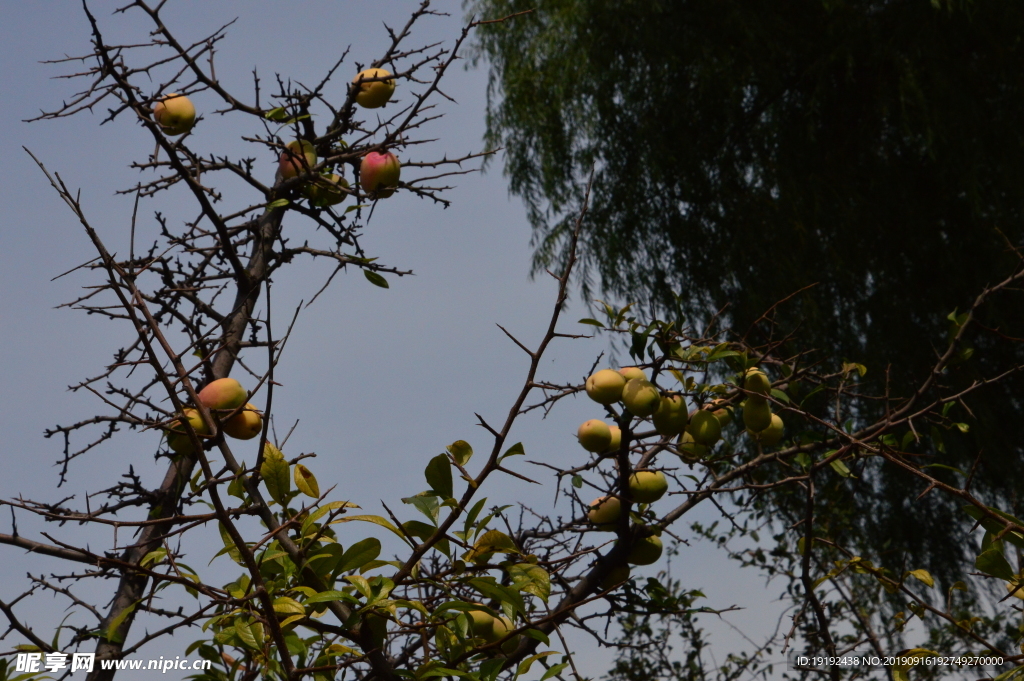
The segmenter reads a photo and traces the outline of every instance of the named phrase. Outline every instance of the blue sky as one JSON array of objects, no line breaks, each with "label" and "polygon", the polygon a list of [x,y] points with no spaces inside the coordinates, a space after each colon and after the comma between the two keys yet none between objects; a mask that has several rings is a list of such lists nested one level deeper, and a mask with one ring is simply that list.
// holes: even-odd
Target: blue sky
[{"label": "blue sky", "polygon": [[[498,322],[530,346],[541,339],[554,301],[555,283],[549,278],[529,280],[529,228],[520,202],[510,197],[498,162],[489,173],[459,176],[447,211],[403,193],[379,204],[363,239],[370,255],[417,274],[392,282],[389,291],[371,286],[357,271],[339,277],[314,306],[302,312],[279,370],[274,410],[279,434],[298,421],[285,453],[316,453],[308,464],[324,486],[337,485],[333,499],[351,499],[372,513],[424,488],[422,470],[428,460],[455,439],[466,439],[480,452],[490,445],[473,412],[500,422],[525,379],[527,359],[497,328]],[[6,436],[0,496],[53,500],[106,488],[130,466],[154,487],[165,466],[152,460],[159,440],[155,434],[127,432],[72,464],[68,485],[56,490],[60,442],[42,438],[44,428],[85,418],[103,409],[95,397],[66,387],[101,370],[131,335],[128,327],[58,307],[97,279],[83,270],[52,282],[52,278],[94,256],[84,233],[22,148],[26,147],[81,194],[85,210],[106,241],[124,245],[133,201],[116,193],[139,179],[128,164],[153,150],[148,133],[126,117],[100,127],[101,111],[58,121],[20,122],[74,94],[76,83],[52,79],[66,69],[39,61],[88,52],[88,29],[80,4],[65,2],[8,3],[1,29],[4,181],[0,186],[5,211],[0,237],[0,386],[4,399],[0,427]],[[354,61],[371,62],[387,43],[382,21],[399,25],[416,2],[172,2],[165,14],[169,27],[188,40],[238,16],[221,47],[217,74],[229,89],[248,96],[254,67],[268,85],[275,72],[310,84],[348,47]],[[672,571],[709,595],[707,606],[753,605],[730,621],[756,629],[775,625],[771,595],[756,575],[732,570],[721,555],[696,543]],[[457,156],[482,149],[486,72],[455,67],[444,88],[459,104],[439,102],[445,117],[429,129],[434,155]],[[601,415],[587,399],[566,400],[545,420],[534,414],[519,421],[511,440],[524,442],[527,458],[568,466],[584,460],[573,434],[580,421]],[[579,382],[609,342],[604,338],[556,343],[542,366],[541,379]],[[301,262],[275,279],[274,298],[279,321],[320,288],[330,268]],[[522,502],[551,513],[554,479],[521,460],[515,466],[546,483],[539,489],[511,477],[495,481],[488,497],[497,504]],[[59,563],[0,546],[8,578],[0,587],[0,597],[7,602],[28,585],[23,575],[62,572]],[[251,153],[227,122],[211,116],[196,129],[192,143],[223,153]],[[138,43],[146,37],[140,13],[111,16],[118,3],[95,2],[90,4],[110,37]],[[463,23],[459,2],[438,4],[453,16],[429,20],[413,34],[413,42],[453,41]],[[94,550],[111,548],[112,536],[72,527],[42,526],[19,512],[19,530],[28,537],[41,529],[72,543],[86,537]],[[140,229],[152,229],[154,209],[181,223],[196,212],[179,195],[142,203]],[[44,595],[23,610],[43,634],[63,617],[64,605]],[[611,656],[579,638],[581,671],[597,676],[607,668]],[[220,545],[214,531],[188,545],[199,568]],[[588,313],[576,295],[561,330],[576,333],[587,330],[574,322]],[[153,648],[154,654],[180,654],[192,635]],[[104,603],[113,585],[101,583],[85,593]],[[275,160],[266,153],[256,168],[271,181]],[[708,617],[708,625],[732,642],[731,628]],[[215,106],[211,96],[194,98],[201,114]],[[311,227],[294,221],[285,225],[297,235]],[[4,509],[1,532],[10,532],[10,513]],[[348,75],[336,80],[339,97]],[[353,536],[366,529],[346,526]]]}]

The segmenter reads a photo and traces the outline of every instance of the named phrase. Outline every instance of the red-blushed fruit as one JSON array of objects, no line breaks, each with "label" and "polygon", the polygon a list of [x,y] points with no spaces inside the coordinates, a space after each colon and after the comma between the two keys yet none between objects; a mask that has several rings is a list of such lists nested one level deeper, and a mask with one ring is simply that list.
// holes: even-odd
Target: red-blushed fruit
[{"label": "red-blushed fruit", "polygon": [[764,447],[772,447],[778,444],[782,440],[784,433],[784,423],[780,416],[776,414],[771,414],[771,423],[767,428],[760,431],[748,431],[748,433]]},{"label": "red-blushed fruit", "polygon": [[331,206],[339,204],[349,196],[347,190],[350,184],[338,174],[322,175],[321,176],[303,187],[301,192],[310,202],[314,206]]},{"label": "red-blushed fruit", "polygon": [[713,413],[699,408],[694,414],[688,427],[688,430],[696,443],[707,446],[712,446],[721,438],[721,425],[718,419]]},{"label": "red-blushed fruit", "polygon": [[595,419],[591,419],[580,425],[577,435],[580,443],[588,452],[601,453],[607,451],[611,443],[612,436],[609,426],[601,420]]},{"label": "red-blushed fruit", "polygon": [[753,432],[761,431],[771,426],[772,414],[769,403],[763,398],[751,396],[743,402],[743,419],[747,429]]},{"label": "red-blushed fruit", "polygon": [[767,376],[761,371],[757,369],[751,369],[747,371],[744,382],[744,389],[759,395],[766,396],[770,394],[771,388],[771,383]]},{"label": "red-blushed fruit", "polygon": [[640,369],[636,367],[624,367],[619,369],[619,373],[625,378],[627,382],[635,378],[647,380],[646,374]]},{"label": "red-blushed fruit", "polygon": [[369,82],[360,82],[366,79],[385,78],[392,75],[389,71],[379,68],[373,68],[362,71],[353,78],[352,84],[359,88],[356,94],[356,103],[365,108],[379,108],[383,106],[389,101],[395,90],[395,82],[394,78]]},{"label": "red-blushed fruit", "polygon": [[262,418],[254,404],[247,403],[244,409],[226,420],[221,425],[223,431],[229,436],[237,439],[248,440],[257,437],[262,432],[263,422]]},{"label": "red-blushed fruit", "polygon": [[[172,430],[168,432],[167,437],[168,447],[173,451],[179,454],[190,454],[194,452],[191,440],[182,423],[176,422]],[[187,408],[183,410],[183,417],[191,426],[198,436],[207,436],[210,432],[197,410],[192,408]]]},{"label": "red-blushed fruit", "polygon": [[363,190],[377,198],[386,198],[392,195],[399,183],[401,166],[399,159],[391,152],[382,153],[370,152],[362,158],[360,168],[360,184]]},{"label": "red-blushed fruit", "polygon": [[604,452],[605,456],[612,456],[616,455],[621,447],[621,430],[618,426],[610,425],[609,428],[611,435],[610,444]]},{"label": "red-blushed fruit", "polygon": [[188,97],[174,93],[169,93],[154,105],[153,112],[154,120],[160,125],[163,132],[167,135],[174,136],[181,135],[191,130],[195,122],[196,116],[196,109]]},{"label": "red-blushed fruit", "polygon": [[248,398],[247,392],[236,379],[228,378],[222,378],[214,381],[203,388],[198,395],[200,402],[209,409],[216,410],[232,410],[245,404]]},{"label": "red-blushed fruit", "polygon": [[668,480],[662,471],[636,471],[629,478],[629,492],[635,502],[648,504],[657,501],[668,491]]},{"label": "red-blushed fruit", "polygon": [[585,385],[586,393],[591,399],[600,404],[607,405],[619,401],[627,379],[620,373],[609,369],[604,369],[594,373],[588,378]]},{"label": "red-blushed fruit", "polygon": [[600,583],[601,590],[611,590],[619,586],[629,579],[631,570],[627,564],[613,568]]},{"label": "red-blushed fruit", "polygon": [[682,432],[688,423],[688,415],[685,402],[682,396],[677,394],[663,396],[657,410],[652,417],[653,424],[657,432],[663,436],[672,437]]},{"label": "red-blushed fruit", "polygon": [[663,544],[660,538],[652,535],[652,536],[637,540],[629,554],[627,560],[630,564],[637,565],[649,565],[658,561],[662,555],[663,549]]},{"label": "red-blushed fruit", "polygon": [[309,172],[317,164],[318,156],[311,142],[304,140],[296,140],[288,143],[286,150],[282,152],[279,158],[279,174],[284,179],[290,179]]},{"label": "red-blushed fruit", "polygon": [[606,496],[598,498],[591,502],[588,513],[588,519],[600,529],[609,530],[614,530],[616,526],[621,513],[621,503],[618,498],[611,496]]},{"label": "red-blushed fruit", "polygon": [[656,387],[645,379],[635,378],[627,381],[622,393],[622,402],[631,413],[642,418],[650,416],[657,411],[661,401],[661,397]]}]

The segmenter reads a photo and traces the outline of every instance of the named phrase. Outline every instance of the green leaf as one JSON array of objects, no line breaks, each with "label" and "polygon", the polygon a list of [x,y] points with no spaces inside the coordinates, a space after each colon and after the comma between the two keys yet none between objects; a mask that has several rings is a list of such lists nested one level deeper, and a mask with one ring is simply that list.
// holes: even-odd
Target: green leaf
[{"label": "green leaf", "polygon": [[245,484],[246,476],[239,475],[230,482],[227,489],[230,496],[233,496],[243,501],[245,500],[246,493]]},{"label": "green leaf", "polygon": [[525,451],[521,442],[513,445],[502,455],[501,459],[511,456],[520,455],[525,455]]},{"label": "green leaf", "polygon": [[138,602],[134,602],[115,617],[108,625],[104,637],[109,641],[115,643],[120,643],[124,641],[124,637],[117,631],[126,619],[136,608]]},{"label": "green leaf", "polygon": [[351,516],[334,520],[330,524],[336,524],[354,521],[361,521],[373,523],[384,527],[405,540],[405,535],[389,521],[382,517],[374,515],[360,515],[356,516]]},{"label": "green leaf", "polygon": [[305,604],[313,604],[336,601],[340,600],[353,601],[353,597],[341,591],[333,590],[321,592],[311,597],[306,599]]},{"label": "green leaf", "polygon": [[934,579],[928,571],[923,569],[917,569],[909,572],[908,574],[930,587],[934,587]]},{"label": "green leaf", "polygon": [[791,401],[788,395],[784,391],[777,389],[773,388],[771,391],[771,395],[777,400],[785,404],[790,404]]},{"label": "green leaf", "polygon": [[273,610],[277,613],[292,615],[293,614],[303,616],[305,615],[305,609],[303,605],[294,599],[286,596],[282,596],[274,599],[273,604]]},{"label": "green leaf", "polygon": [[550,640],[546,634],[539,630],[535,629],[526,629],[523,634],[548,646],[550,646]]},{"label": "green leaf", "polygon": [[469,443],[463,440],[457,440],[447,447],[447,451],[451,454],[454,460],[461,466],[465,466],[469,461],[473,454],[473,450]]},{"label": "green leaf", "polygon": [[521,613],[525,616],[525,607],[519,592],[511,588],[502,586],[496,583],[493,577],[478,577],[468,580],[468,584],[484,596],[498,601],[504,604],[510,605],[514,611]]},{"label": "green leaf", "polygon": [[356,569],[377,558],[381,551],[381,544],[379,540],[373,537],[369,537],[358,542],[350,546],[344,553],[336,568],[336,572],[345,572]]},{"label": "green leaf", "polygon": [[318,484],[316,478],[308,468],[301,464],[296,464],[294,468],[294,480],[299,491],[308,496],[314,498],[319,498],[320,494]]},{"label": "green leaf", "polygon": [[578,323],[582,324],[586,324],[603,328],[606,326],[603,323],[597,320],[589,318],[579,319]]},{"label": "green leaf", "polygon": [[284,207],[289,205],[290,201],[286,198],[282,198],[271,202],[267,204],[267,209],[275,209]]},{"label": "green leaf", "polygon": [[218,526],[221,538],[224,545],[225,551],[230,558],[240,565],[244,565],[240,551],[227,530],[222,523],[218,522]]},{"label": "green leaf", "polygon": [[348,575],[344,578],[351,583],[368,600],[372,598],[372,589],[370,586],[368,581],[364,577],[357,575]]},{"label": "green leaf", "polygon": [[286,109],[282,107],[278,107],[269,111],[264,114],[265,118],[269,120],[278,121],[285,120],[288,116]]},{"label": "green leaf", "polygon": [[583,478],[577,474],[572,477],[571,482],[572,486],[577,489],[581,488],[583,484]]},{"label": "green leaf", "polygon": [[1010,582],[1014,577],[1013,570],[1001,552],[995,549],[991,549],[981,553],[977,558],[975,566],[978,570],[984,573]]},{"label": "green leaf", "polygon": [[439,511],[439,504],[437,496],[429,492],[424,492],[411,497],[402,498],[402,502],[413,506],[427,517],[430,521],[436,525]]},{"label": "green leaf", "polygon": [[544,674],[539,681],[545,681],[550,678],[556,676],[569,666],[568,663],[561,663],[548,668]]},{"label": "green leaf", "polygon": [[837,459],[830,462],[830,465],[836,473],[843,477],[848,478],[853,477],[849,469],[843,461],[839,459]]},{"label": "green leaf", "polygon": [[425,470],[426,481],[430,485],[432,490],[444,499],[452,498],[453,494],[453,485],[451,469],[451,465],[446,454],[439,454],[430,460]]},{"label": "green leaf", "polygon": [[402,526],[409,535],[415,537],[421,541],[425,541],[433,535],[436,529],[434,526],[415,520],[403,522]]},{"label": "green leaf", "polygon": [[540,566],[528,563],[523,563],[510,566],[507,570],[515,586],[525,592],[536,596],[546,603],[550,595],[550,574]]},{"label": "green leaf", "polygon": [[287,496],[291,490],[291,483],[288,464],[280,450],[268,443],[264,448],[264,459],[259,472],[263,478],[269,493],[273,499],[283,506],[287,500]]},{"label": "green leaf", "polygon": [[[1004,524],[990,517],[986,516],[982,510],[972,505],[965,505],[962,508],[966,513],[979,522],[983,528],[997,535],[1002,532],[1005,528]],[[1009,531],[1002,535],[1002,541],[1007,541],[1020,548],[1024,548],[1024,536],[1018,531]],[[1016,525],[1024,527],[1024,521],[993,508],[988,507],[988,511],[1007,521]]]},{"label": "green leaf", "polygon": [[364,269],[363,272],[366,279],[371,283],[376,286],[387,289],[389,288],[389,284],[385,278],[379,274],[370,270]]},{"label": "green leaf", "polygon": [[257,650],[261,649],[262,635],[258,642],[253,630],[256,623],[251,626],[245,619],[240,618],[236,620],[234,627],[235,632],[244,645],[252,649]]},{"label": "green leaf", "polygon": [[534,655],[521,662],[517,669],[517,674],[520,675],[526,674],[530,669],[536,660],[549,656],[558,654],[558,651],[549,651]]},{"label": "green leaf", "polygon": [[489,530],[477,539],[471,551],[467,553],[469,560],[476,560],[494,552],[509,553],[517,553],[518,550],[513,541],[509,536],[498,530]]},{"label": "green leaf", "polygon": [[344,501],[335,501],[321,506],[312,514],[308,517],[314,522],[317,521],[332,511],[341,508],[360,508],[359,506],[353,503]]}]

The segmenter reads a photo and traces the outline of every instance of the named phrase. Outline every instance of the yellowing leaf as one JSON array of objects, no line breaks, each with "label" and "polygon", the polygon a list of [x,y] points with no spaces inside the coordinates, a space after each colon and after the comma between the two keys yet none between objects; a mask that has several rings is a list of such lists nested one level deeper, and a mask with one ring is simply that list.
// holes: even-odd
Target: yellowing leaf
[{"label": "yellowing leaf", "polygon": [[308,468],[301,464],[296,464],[294,468],[294,480],[299,491],[308,496],[314,498],[319,498],[320,494],[318,484],[316,478]]}]

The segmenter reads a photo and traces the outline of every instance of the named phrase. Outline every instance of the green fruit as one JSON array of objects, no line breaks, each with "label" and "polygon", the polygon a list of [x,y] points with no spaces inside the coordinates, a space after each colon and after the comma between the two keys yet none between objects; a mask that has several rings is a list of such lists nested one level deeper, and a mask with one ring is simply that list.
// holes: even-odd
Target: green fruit
[{"label": "green fruit", "polygon": [[312,206],[331,206],[339,204],[347,198],[348,194],[345,190],[349,188],[349,183],[343,178],[336,174],[322,176],[302,188],[302,194],[310,200]]},{"label": "green fruit", "polygon": [[768,428],[755,432],[751,432],[751,436],[756,440],[764,447],[771,447],[776,445],[782,440],[784,433],[784,423],[780,416],[776,414],[771,414],[771,422]]},{"label": "green fruit", "polygon": [[690,432],[684,431],[679,439],[679,449],[685,457],[696,458],[702,458],[706,456],[708,447],[695,442],[694,438]]},{"label": "green fruit", "polygon": [[611,590],[619,586],[629,579],[631,570],[627,564],[613,568],[600,583],[601,590]]},{"label": "green fruit", "polygon": [[[175,424],[175,428],[167,433],[167,443],[170,449],[179,454],[192,454],[194,450],[188,434],[184,429],[184,425],[180,423]],[[183,410],[183,418],[188,421],[194,431],[200,436],[208,436],[210,432],[197,410],[192,408],[187,408]]]},{"label": "green fruit", "polygon": [[494,640],[493,635],[493,628],[495,617],[483,610],[473,610],[465,613],[470,618],[471,629],[474,637],[482,638],[490,642]]},{"label": "green fruit", "polygon": [[667,492],[668,484],[666,477],[662,471],[636,471],[631,476],[629,482],[629,491],[632,498],[636,502],[648,504],[658,500]]},{"label": "green fruit", "polygon": [[626,382],[622,395],[622,402],[631,413],[642,418],[650,416],[656,412],[661,402],[661,398],[656,387],[645,379],[633,378]]},{"label": "green fruit", "polygon": [[657,432],[663,436],[672,437],[682,432],[686,427],[688,420],[688,415],[685,402],[681,395],[674,394],[662,397],[657,411],[653,414],[652,421]]},{"label": "green fruit", "polygon": [[577,436],[580,443],[588,452],[601,453],[607,451],[612,441],[612,435],[609,426],[601,420],[596,419],[592,419],[585,422],[579,427]]},{"label": "green fruit", "polygon": [[604,369],[595,373],[588,378],[585,385],[586,394],[592,399],[600,404],[607,405],[617,402],[621,398],[622,390],[626,382],[625,377],[618,372],[608,369]]},{"label": "green fruit", "polygon": [[764,396],[769,396],[771,389],[771,383],[767,376],[762,371],[755,369],[750,369],[746,375],[744,383],[745,390]]},{"label": "green fruit", "polygon": [[769,427],[772,422],[772,415],[769,404],[765,399],[756,397],[749,397],[743,404],[743,419],[747,429],[753,432],[761,431]]},{"label": "green fruit", "polygon": [[611,435],[611,440],[609,446],[604,452],[604,456],[612,456],[616,455],[621,447],[621,430],[618,426],[612,425],[609,428]]},{"label": "green fruit", "polygon": [[214,381],[203,388],[198,395],[199,401],[209,409],[214,410],[233,410],[245,404],[249,395],[237,380],[230,378],[223,378]]},{"label": "green fruit", "polygon": [[732,416],[731,409],[727,408],[722,408],[711,411],[716,417],[723,428],[729,425],[732,421]]},{"label": "green fruit", "polygon": [[712,446],[721,438],[721,425],[717,417],[710,411],[699,409],[694,414],[689,425],[688,430],[696,443],[707,446]]},{"label": "green fruit", "polygon": [[663,544],[660,538],[656,536],[650,536],[636,541],[626,560],[631,564],[636,565],[649,565],[658,561],[662,555],[663,549]]},{"label": "green fruit", "polygon": [[[511,620],[504,616],[497,618],[493,618],[493,641],[497,641],[507,636],[510,632],[514,631],[516,627]],[[500,645],[503,652],[507,654],[512,654],[517,648],[522,637],[521,635],[515,635]]]},{"label": "green fruit", "polygon": [[648,380],[646,374],[640,369],[636,367],[623,367],[617,371],[624,377],[627,382],[632,379],[637,378],[644,380]]},{"label": "green fruit", "polygon": [[601,530],[615,530],[621,513],[621,503],[618,498],[611,496],[605,496],[598,498],[591,502],[588,513],[588,519]]}]

